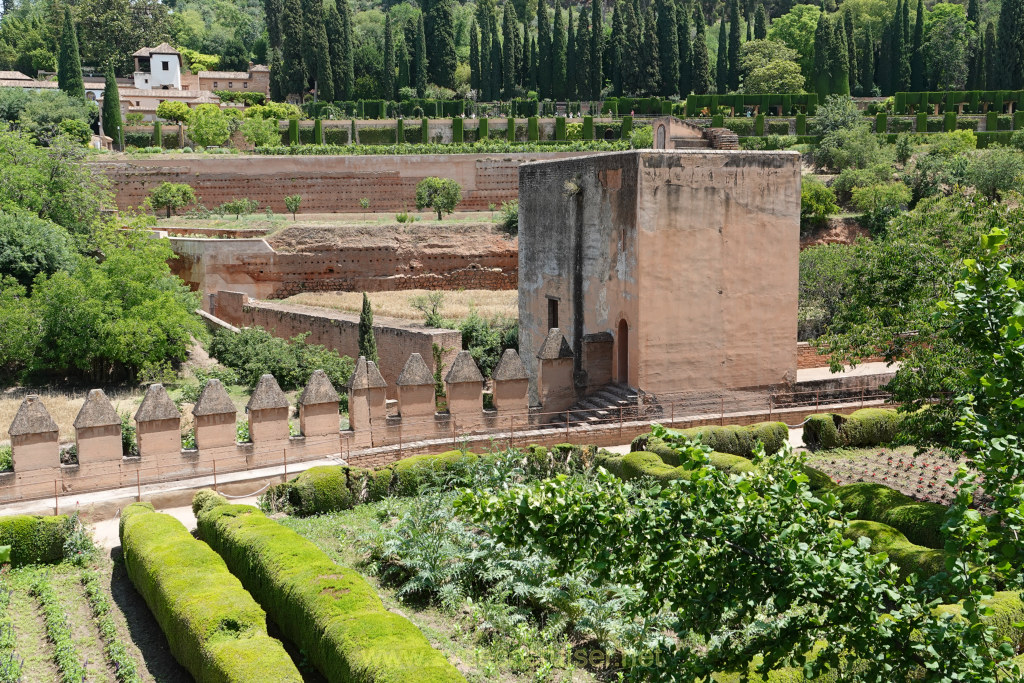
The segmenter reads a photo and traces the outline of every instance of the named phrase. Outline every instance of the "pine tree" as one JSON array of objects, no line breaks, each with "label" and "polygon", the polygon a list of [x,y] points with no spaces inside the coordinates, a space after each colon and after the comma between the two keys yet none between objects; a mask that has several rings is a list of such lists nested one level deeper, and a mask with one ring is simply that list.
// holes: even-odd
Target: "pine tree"
[{"label": "pine tree", "polygon": [[998,54],[1000,58],[999,69],[1001,74],[1000,85],[1001,89],[1016,90],[1024,88],[1024,0],[1002,0],[999,18],[997,38]]},{"label": "pine tree", "polygon": [[625,3],[621,0],[615,0],[612,19],[612,26],[608,50],[611,56],[611,60],[613,92],[617,96],[621,96],[623,92],[623,77],[622,72],[623,50],[623,7]]},{"label": "pine tree", "polygon": [[469,59],[470,71],[470,88],[480,94],[480,49],[478,33],[475,20],[470,25],[470,55]]},{"label": "pine tree", "polygon": [[425,31],[427,39],[428,75],[431,82],[447,88],[453,89],[455,85],[456,56],[452,0],[434,0],[430,3],[425,22]]},{"label": "pine tree", "polygon": [[368,362],[378,363],[379,361],[374,331],[373,330],[373,312],[367,294],[364,292],[361,312],[358,325],[358,350],[359,356],[365,357]]},{"label": "pine tree", "polygon": [[396,97],[395,80],[396,76],[396,61],[392,23],[389,11],[385,15],[384,56],[384,71],[382,81],[382,87],[385,100],[394,100]]},{"label": "pine tree", "polygon": [[741,34],[739,0],[733,0],[730,9],[729,48],[728,57],[728,84],[730,91],[735,91],[739,88],[740,74],[740,56]]},{"label": "pine tree", "polygon": [[691,79],[692,92],[698,95],[708,94],[712,88],[712,81],[711,68],[706,39],[706,27],[701,2],[696,2],[695,7],[694,21],[695,25],[695,36],[693,45]]},{"label": "pine tree", "polygon": [[853,17],[852,10],[847,6],[843,13],[843,22],[846,35],[847,45],[849,85],[851,92],[861,93],[860,82],[860,71],[858,67],[857,53],[854,32]]},{"label": "pine tree", "polygon": [[726,93],[729,88],[729,71],[728,38],[724,13],[721,19],[718,40],[718,50],[716,64],[716,79],[717,93],[722,94]]},{"label": "pine tree", "polygon": [[280,49],[272,47],[271,52],[269,70],[270,68],[270,92],[271,100],[279,102],[284,100],[287,96],[287,89],[285,85],[285,78],[283,62]]},{"label": "pine tree", "polygon": [[502,74],[502,84],[504,99],[510,100],[514,97],[516,68],[515,61],[515,46],[517,42],[514,28],[517,21],[514,6],[511,1],[506,1],[504,6],[503,27]]},{"label": "pine tree", "polygon": [[917,93],[927,89],[923,46],[924,34],[924,13],[923,0],[918,0],[916,18],[911,47],[911,89]]},{"label": "pine tree", "polygon": [[65,6],[64,11],[63,27],[61,32],[58,59],[58,72],[57,76],[59,89],[66,93],[71,97],[84,99],[84,87],[78,41],[75,28],[69,7]]},{"label": "pine tree", "polygon": [[814,38],[814,70],[815,82],[814,86],[820,102],[830,93],[829,55],[832,39],[831,21],[825,12],[820,12]]},{"label": "pine tree", "polygon": [[590,49],[590,73],[589,77],[590,87],[590,100],[601,100],[602,90],[604,86],[603,63],[603,46],[604,42],[603,25],[602,0],[591,0],[590,36],[591,40]]},{"label": "pine tree", "polygon": [[864,96],[871,96],[874,90],[875,85],[874,74],[875,70],[874,51],[874,40],[871,31],[871,27],[870,23],[865,23],[864,30],[864,47],[858,59],[858,66],[860,67],[861,73],[859,80],[861,91]]},{"label": "pine tree", "polygon": [[306,67],[303,57],[304,24],[301,4],[299,0],[285,0],[284,11],[282,15],[282,55],[285,77],[283,83],[288,95],[301,95],[305,92],[307,79]]},{"label": "pine tree", "polygon": [[767,38],[767,13],[763,3],[758,5],[755,15],[754,26],[754,31],[753,35],[755,40],[763,40]]},{"label": "pine tree", "polygon": [[677,59],[679,76],[678,81],[678,90],[680,97],[685,98],[690,94],[692,87],[692,48],[690,34],[690,18],[691,10],[689,4],[685,2],[677,9],[677,36],[678,50]]},{"label": "pine tree", "polygon": [[281,27],[283,8],[283,0],[264,0],[264,5],[267,29],[268,43],[271,48],[281,48],[282,36],[282,27]]},{"label": "pine tree", "polygon": [[414,46],[413,63],[413,69],[415,80],[415,86],[417,93],[417,97],[421,98],[425,97],[427,82],[427,49],[425,35],[424,18],[421,10],[418,18],[416,42]]},{"label": "pine tree", "polygon": [[621,45],[621,77],[623,90],[630,93],[637,92],[641,84],[641,68],[640,43],[643,33],[639,18],[636,13],[634,4],[628,0],[624,0],[622,8],[622,37],[620,41]]},{"label": "pine tree", "polygon": [[576,49],[575,26],[573,15],[572,6],[568,7],[567,34],[566,61],[566,91],[568,100],[577,100],[578,85],[577,60]]},{"label": "pine tree", "polygon": [[591,53],[591,42],[589,15],[587,11],[581,9],[577,20],[576,43],[576,60],[579,77],[577,83],[578,97],[582,99],[591,99],[592,88],[588,81],[589,76],[592,72]]},{"label": "pine tree", "polygon": [[829,79],[829,89],[831,93],[850,95],[848,56],[848,47],[843,20],[838,16],[830,22],[832,26],[832,39],[829,49],[829,61],[828,65]]},{"label": "pine tree", "polygon": [[333,81],[334,98],[342,100],[348,99],[345,78],[345,64],[342,20],[336,3],[326,7],[324,21]]},{"label": "pine tree", "polygon": [[660,92],[660,63],[659,54],[658,23],[654,13],[654,4],[648,6],[644,24],[643,49],[638,52],[640,60],[640,91],[649,96]]},{"label": "pine tree", "polygon": [[992,22],[988,22],[985,34],[985,57],[986,89],[995,89],[1000,83],[1000,78],[999,71],[1000,67],[999,54],[997,53],[998,45],[996,29]]},{"label": "pine tree", "polygon": [[567,49],[565,28],[563,14],[559,3],[555,1],[554,6],[555,15],[553,24],[552,41],[552,77],[553,99],[558,100],[565,100],[567,95],[566,68]]},{"label": "pine tree", "polygon": [[658,53],[660,64],[660,94],[666,97],[678,92],[679,82],[679,57],[678,30],[675,0],[658,0],[657,32],[658,42]]},{"label": "pine tree", "polygon": [[546,0],[538,0],[537,41],[537,73],[538,96],[542,99],[549,99],[553,97],[551,38],[551,32],[547,10]]},{"label": "pine tree", "polygon": [[112,144],[115,150],[123,150],[124,146],[123,137],[123,125],[119,95],[119,90],[116,81],[112,62],[108,64],[106,71],[102,105],[102,118],[103,134],[112,139]]}]

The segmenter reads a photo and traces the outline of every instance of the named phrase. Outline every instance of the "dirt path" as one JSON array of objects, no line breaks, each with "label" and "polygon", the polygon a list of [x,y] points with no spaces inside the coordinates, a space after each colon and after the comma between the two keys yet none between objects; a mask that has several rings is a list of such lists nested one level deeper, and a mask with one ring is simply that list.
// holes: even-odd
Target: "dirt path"
[{"label": "dirt path", "polygon": [[107,664],[99,632],[79,579],[80,571],[76,570],[70,573],[54,571],[50,574],[53,587],[60,597],[72,634],[72,640],[80,658],[85,662],[89,683],[116,683],[116,679]]},{"label": "dirt path", "polygon": [[53,649],[47,638],[45,627],[37,601],[29,593],[30,580],[28,573],[15,577],[9,608],[11,612],[15,641],[15,652],[23,659],[22,680],[40,683],[59,680],[59,672],[53,661]]}]

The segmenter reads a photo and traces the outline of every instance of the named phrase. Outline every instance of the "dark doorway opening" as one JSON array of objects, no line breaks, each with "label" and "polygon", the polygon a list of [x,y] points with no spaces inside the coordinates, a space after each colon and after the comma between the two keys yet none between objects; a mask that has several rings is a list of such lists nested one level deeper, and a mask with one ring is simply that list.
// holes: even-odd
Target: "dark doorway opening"
[{"label": "dark doorway opening", "polygon": [[558,300],[553,298],[548,298],[548,329],[557,328],[559,327],[558,311]]},{"label": "dark doorway opening", "polygon": [[617,352],[617,366],[616,381],[622,384],[629,384],[629,360],[628,356],[629,340],[628,324],[623,318],[618,325],[618,331],[616,336]]}]

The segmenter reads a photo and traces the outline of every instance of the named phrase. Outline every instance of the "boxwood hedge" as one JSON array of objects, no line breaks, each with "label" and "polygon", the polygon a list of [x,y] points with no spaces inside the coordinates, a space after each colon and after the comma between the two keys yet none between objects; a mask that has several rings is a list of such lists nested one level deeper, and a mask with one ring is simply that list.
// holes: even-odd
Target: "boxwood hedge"
[{"label": "boxwood hedge", "polygon": [[[726,426],[704,426],[679,430],[675,429],[667,430],[671,433],[685,436],[692,439],[700,438],[702,444],[711,447],[713,451],[750,458],[758,441],[762,442],[767,453],[777,452],[787,442],[789,434],[788,428],[783,422],[763,422],[747,426],[730,425]],[[633,440],[631,447],[633,451],[650,450],[646,445],[651,434],[643,434]]]},{"label": "boxwood hedge", "polygon": [[[465,680],[441,653],[433,649],[419,630],[406,619],[385,609],[374,589],[353,570],[337,565],[312,543],[293,531],[267,518],[254,507],[241,505],[221,505],[201,511],[198,518],[198,534],[213,547],[256,598],[285,635],[300,647],[315,667],[332,683],[417,681],[423,683],[461,682]],[[272,680],[266,676],[251,680]]]},{"label": "boxwood hedge", "polygon": [[16,516],[0,517],[0,546],[11,546],[11,564],[15,565],[57,563],[64,559],[64,545],[68,535],[73,529],[74,522],[68,515],[50,516],[16,515]]},{"label": "boxwood hedge", "polygon": [[858,519],[877,521],[893,527],[905,535],[911,542],[930,548],[938,549],[944,547],[941,529],[948,508],[935,503],[921,502],[883,485],[863,482],[836,487],[834,492],[847,507],[855,512]]},{"label": "boxwood hedge", "polygon": [[873,446],[893,441],[902,427],[904,416],[893,409],[867,408],[856,411],[849,415],[843,415],[835,413],[820,413],[809,416],[804,424],[803,438],[805,445],[814,450],[844,447],[858,447]]},{"label": "boxwood hedge", "polygon": [[199,682],[246,683],[253,681],[276,681],[300,683],[303,679],[280,642],[267,635],[265,613],[230,572],[221,557],[201,541],[195,539],[179,521],[169,515],[156,513],[150,503],[135,503],[124,508],[121,514],[120,535],[128,576],[147,604],[167,637],[173,655]]},{"label": "boxwood hedge", "polygon": [[890,561],[898,566],[902,578],[916,572],[923,580],[946,570],[946,551],[929,548],[912,543],[898,530],[884,523],[859,519],[851,521],[844,534],[850,538],[868,537],[871,541],[870,551],[875,552],[886,552]]}]

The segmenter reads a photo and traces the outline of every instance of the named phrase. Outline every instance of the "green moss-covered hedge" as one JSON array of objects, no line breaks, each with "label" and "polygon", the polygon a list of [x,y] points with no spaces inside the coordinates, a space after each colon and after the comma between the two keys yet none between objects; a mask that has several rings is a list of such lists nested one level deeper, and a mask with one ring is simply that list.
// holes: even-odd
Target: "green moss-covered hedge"
[{"label": "green moss-covered hedge", "polygon": [[893,527],[902,533],[912,542],[929,548],[938,549],[945,545],[941,529],[948,508],[935,503],[920,502],[888,487],[878,484],[862,482],[836,487],[834,492],[848,509],[856,511],[856,516],[860,519],[876,521]]},{"label": "green moss-covered hedge", "polygon": [[946,570],[946,551],[929,548],[912,543],[898,530],[884,523],[859,519],[851,521],[845,532],[846,536],[850,538],[866,537],[871,539],[871,552],[886,552],[891,562],[898,565],[902,578],[914,573],[925,579]]},{"label": "green moss-covered hedge", "polygon": [[58,563],[64,559],[64,545],[73,523],[67,515],[49,516],[19,515],[0,517],[0,546],[11,546],[11,565]]},{"label": "green moss-covered hedge", "polygon": [[[677,430],[668,430],[674,434],[679,434],[692,439],[700,438],[702,444],[709,446],[715,451],[750,458],[753,454],[757,441],[763,442],[766,453],[775,453],[787,442],[789,434],[787,426],[781,422],[764,422],[746,426],[706,426]],[[645,446],[652,436],[646,434],[636,437],[630,445],[633,451],[651,450]]]},{"label": "green moss-covered hedge", "polygon": [[[338,566],[312,543],[291,530],[267,518],[254,507],[240,505],[222,505],[199,513],[198,534],[213,547],[256,598],[285,635],[299,646],[317,669],[332,683],[414,681],[425,683],[460,682],[465,680],[443,655],[432,648],[420,631],[408,620],[386,610],[373,588],[353,570]],[[266,675],[249,680],[276,680]]]},{"label": "green moss-covered hedge", "polygon": [[230,572],[221,557],[202,542],[194,538],[179,521],[168,515],[156,513],[148,502],[126,506],[121,515],[120,535],[128,576],[147,604],[167,637],[173,655],[199,682],[248,683],[255,681],[276,681],[302,683],[302,678],[280,642],[267,635],[265,613]]},{"label": "green moss-covered hedge", "polygon": [[830,413],[815,414],[808,417],[804,426],[803,437],[805,445],[814,450],[844,447],[859,447],[880,445],[892,441],[900,431],[904,417],[895,410],[875,408],[867,408],[856,411],[849,415]]}]

